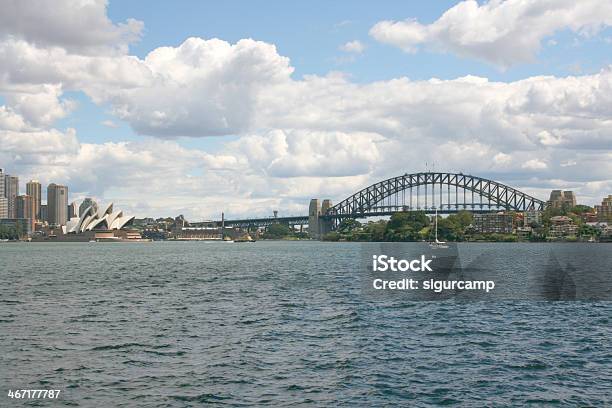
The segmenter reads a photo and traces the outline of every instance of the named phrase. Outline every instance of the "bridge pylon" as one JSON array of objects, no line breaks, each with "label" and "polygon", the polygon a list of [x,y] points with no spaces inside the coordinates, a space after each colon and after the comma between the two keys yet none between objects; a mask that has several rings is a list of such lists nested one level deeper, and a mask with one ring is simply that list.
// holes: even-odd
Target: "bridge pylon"
[{"label": "bridge pylon", "polygon": [[310,199],[308,223],[309,233],[311,238],[318,239],[322,238],[322,237],[333,229],[333,222],[331,219],[322,217],[332,206],[332,202],[328,199],[324,199],[321,205],[319,205],[319,199]]}]

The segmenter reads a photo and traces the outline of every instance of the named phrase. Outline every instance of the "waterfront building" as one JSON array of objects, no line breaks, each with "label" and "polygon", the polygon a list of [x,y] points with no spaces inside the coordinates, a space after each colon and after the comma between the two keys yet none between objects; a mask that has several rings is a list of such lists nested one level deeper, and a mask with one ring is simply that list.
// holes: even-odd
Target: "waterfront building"
[{"label": "waterfront building", "polygon": [[29,232],[34,231],[34,227],[36,220],[35,208],[34,197],[27,195],[20,195],[16,197],[17,218],[27,220]]},{"label": "waterfront building", "polygon": [[86,197],[82,202],[79,207],[78,212],[78,216],[81,217],[86,210],[90,207],[93,207],[93,210],[96,211],[98,210],[98,205],[96,201],[89,197]]},{"label": "waterfront building", "polygon": [[553,190],[550,195],[548,203],[549,207],[556,208],[571,208],[575,207],[577,202],[576,197],[574,192],[572,191]]},{"label": "waterfront building", "polygon": [[41,219],[40,211],[41,203],[41,183],[36,180],[30,180],[26,185],[26,194],[32,198],[34,203],[34,211],[36,221]]},{"label": "waterfront building", "polygon": [[47,204],[41,204],[40,211],[40,220],[44,222],[48,222],[48,208]]},{"label": "waterfront building", "polygon": [[56,226],[66,225],[68,218],[68,188],[69,187],[52,183],[47,188],[48,221],[50,225],[58,225]]},{"label": "waterfront building", "polygon": [[33,230],[31,229],[31,225],[30,220],[21,218],[5,218],[0,220],[0,225],[7,227],[16,229],[19,233],[20,238],[32,235]]},{"label": "waterfront building", "polygon": [[8,212],[7,217],[12,219],[17,218],[16,203],[16,199],[19,194],[19,180],[18,176],[13,176],[6,174],[4,177],[4,195],[7,200],[7,206]]},{"label": "waterfront building", "polygon": [[4,218],[8,218],[8,200],[5,195],[5,177],[4,172],[2,168],[0,168],[0,219]]},{"label": "waterfront building", "polygon": [[109,241],[115,242],[118,241],[130,241],[141,240],[141,234],[136,230],[129,228],[134,220],[134,216],[125,216],[121,210],[113,211],[113,203],[108,204],[95,210],[92,205],[83,213],[81,217],[72,218],[65,225],[48,228],[41,234],[37,234],[32,238],[37,241],[64,242]]},{"label": "waterfront building", "polygon": [[528,240],[532,233],[532,227],[530,226],[524,226],[522,227],[517,227],[516,232],[517,236],[519,240]]},{"label": "waterfront building", "polygon": [[473,221],[472,226],[475,232],[488,234],[486,233],[512,234],[513,230],[513,214],[495,213],[477,213],[473,215]]},{"label": "waterfront building", "polygon": [[0,199],[0,219],[7,218],[8,218],[8,199],[5,197],[1,196]]},{"label": "waterfront building", "polygon": [[572,237],[577,235],[578,227],[570,217],[564,216],[555,216],[550,219],[551,223],[548,236],[554,239]]},{"label": "waterfront building", "polygon": [[612,242],[612,226],[606,226],[602,231],[600,236],[600,240],[603,242]]},{"label": "waterfront building", "polygon": [[597,222],[598,220],[598,214],[595,212],[585,212],[579,215],[582,221],[586,223],[593,222]]},{"label": "waterfront building", "polygon": [[601,205],[596,205],[595,208],[597,215],[598,221],[612,221],[612,195],[608,195],[608,197],[604,198]]},{"label": "waterfront building", "polygon": [[523,214],[523,226],[541,225],[542,221],[542,212],[540,211],[535,210],[531,210],[529,211],[525,211]]}]

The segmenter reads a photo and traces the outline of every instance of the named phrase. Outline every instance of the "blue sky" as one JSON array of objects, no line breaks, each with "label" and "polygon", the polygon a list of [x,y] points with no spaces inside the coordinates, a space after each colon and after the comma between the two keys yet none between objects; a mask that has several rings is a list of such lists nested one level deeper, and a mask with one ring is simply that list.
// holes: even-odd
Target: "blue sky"
[{"label": "blue sky", "polygon": [[[199,1],[154,2],[130,0],[122,2],[110,1],[108,9],[108,17],[117,23],[133,18],[146,22],[142,39],[130,46],[130,53],[142,58],[157,47],[180,45],[187,37],[218,38],[234,43],[243,38],[251,38],[274,44],[280,54],[289,57],[295,70],[293,77],[300,78],[304,75],[325,75],[331,71],[340,71],[349,75],[352,82],[363,83],[392,79],[404,76],[416,80],[426,80],[432,78],[451,79],[468,75],[482,76],[494,81],[510,82],[537,75],[567,76],[594,73],[612,63],[612,47],[605,40],[612,38],[612,28],[606,28],[593,38],[579,37],[567,28],[546,38],[541,51],[532,63],[521,64],[505,69],[452,54],[425,50],[421,52],[410,54],[391,46],[379,43],[368,35],[369,29],[378,21],[388,19],[416,19],[423,23],[431,23],[457,2],[453,1],[424,2],[378,1],[375,6],[370,2],[356,1],[316,1],[305,3],[270,1],[203,2]],[[106,120],[113,120],[108,107],[96,105],[81,92],[66,93],[79,104],[76,114],[59,122],[59,126],[76,128],[84,142],[134,140],[140,137],[126,124],[116,120],[117,128],[112,130],[100,123]],[[183,146],[217,150],[229,137],[203,139],[177,139]],[[343,44],[357,39],[365,44],[367,52],[358,56],[347,55],[338,48]]]},{"label": "blue sky", "polygon": [[404,2],[313,1],[304,3],[273,1],[179,2],[58,0],[52,4],[27,0],[6,6],[0,20],[0,165],[23,180],[34,178],[68,184],[75,201],[89,195],[101,201],[112,200],[140,216],[182,213],[193,218],[211,217],[222,209],[229,215],[267,214],[276,207],[295,214],[303,211],[310,197],[339,199],[382,178],[424,169],[424,163],[436,163],[436,169],[468,172],[501,181],[544,199],[554,188],[574,189],[582,202],[593,204],[612,191],[612,4],[607,0],[545,2],[540,0]]}]

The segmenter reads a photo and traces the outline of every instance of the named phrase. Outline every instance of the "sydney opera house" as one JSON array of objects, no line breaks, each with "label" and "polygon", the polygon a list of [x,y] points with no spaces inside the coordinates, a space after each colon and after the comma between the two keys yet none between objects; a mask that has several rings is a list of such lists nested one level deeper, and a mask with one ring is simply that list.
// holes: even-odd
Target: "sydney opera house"
[{"label": "sydney opera house", "polygon": [[136,241],[141,240],[141,236],[139,232],[129,228],[135,217],[124,215],[121,210],[113,211],[113,203],[98,207],[94,201],[94,205],[89,206],[80,212],[79,216],[71,218],[66,224],[57,228],[51,229],[38,239],[49,241],[79,242],[86,241],[108,242],[123,241]]}]

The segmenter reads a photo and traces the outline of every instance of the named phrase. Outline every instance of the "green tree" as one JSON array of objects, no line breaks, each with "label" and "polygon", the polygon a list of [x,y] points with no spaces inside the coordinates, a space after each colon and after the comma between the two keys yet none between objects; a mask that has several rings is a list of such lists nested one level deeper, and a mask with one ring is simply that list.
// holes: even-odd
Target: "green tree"
[{"label": "green tree", "polygon": [[263,236],[264,239],[280,239],[285,237],[291,235],[291,231],[290,227],[284,224],[274,223],[269,226]]},{"label": "green tree", "polygon": [[354,219],[347,219],[343,221],[342,221],[338,227],[338,231],[339,233],[344,235],[351,234],[356,230],[361,228],[361,223]]},{"label": "green tree", "polygon": [[322,238],[323,241],[331,241],[336,242],[334,241],[339,241],[341,237],[341,234],[335,230],[324,235]]}]

